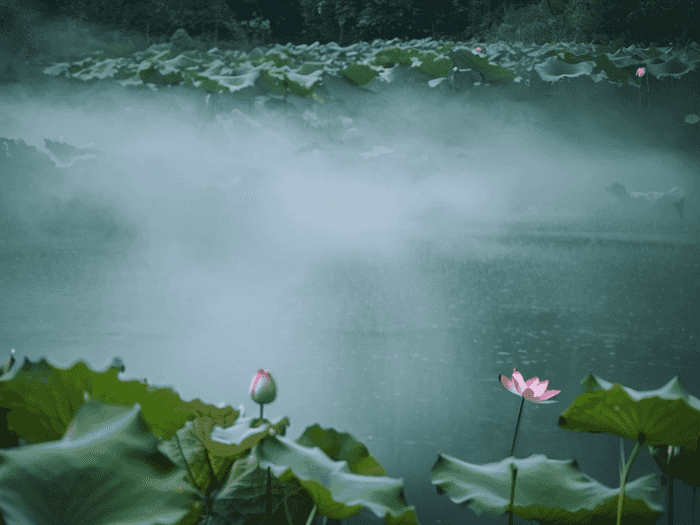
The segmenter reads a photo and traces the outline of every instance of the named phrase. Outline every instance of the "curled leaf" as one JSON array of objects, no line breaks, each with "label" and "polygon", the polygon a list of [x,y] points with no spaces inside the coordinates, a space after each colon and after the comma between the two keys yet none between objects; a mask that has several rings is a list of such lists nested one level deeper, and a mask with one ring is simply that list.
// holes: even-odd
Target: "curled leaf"
[{"label": "curled leaf", "polygon": [[147,431],[138,405],[128,408],[102,404],[93,400],[80,406],[64,437],[55,441],[0,451],[0,513],[6,525],[52,525],[58,523],[69,523],[73,525],[112,525],[116,523],[137,523],[145,525],[176,525],[189,513],[193,502],[193,491],[184,480],[185,472],[157,450],[157,438]]},{"label": "curled leaf", "polygon": [[16,366],[7,374],[0,377],[0,408],[10,409],[7,418],[7,429],[31,443],[38,443],[60,439],[78,409],[89,399],[96,399],[105,403],[128,407],[140,404],[143,418],[151,432],[168,440],[188,421],[205,415],[211,417],[215,424],[226,427],[232,425],[238,417],[239,412],[229,406],[220,408],[212,405],[208,405],[197,399],[187,402],[181,399],[177,393],[169,388],[158,388],[136,381],[123,381],[116,377],[121,368],[112,366],[103,372],[92,371],[82,360],[77,362],[67,369],[56,367],[43,359],[36,363],[25,359],[21,367]]}]

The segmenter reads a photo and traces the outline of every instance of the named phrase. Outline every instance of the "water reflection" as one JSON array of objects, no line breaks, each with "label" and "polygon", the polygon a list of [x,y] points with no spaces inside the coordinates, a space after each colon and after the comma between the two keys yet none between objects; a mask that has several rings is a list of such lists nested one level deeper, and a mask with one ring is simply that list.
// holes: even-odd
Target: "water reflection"
[{"label": "water reflection", "polygon": [[[545,442],[548,457],[580,456],[584,449],[556,427],[556,417],[581,390],[578,383],[590,371],[612,381],[622,381],[639,390],[656,388],[680,372],[687,390],[698,392],[700,383],[686,372],[698,364],[698,282],[690,277],[698,273],[698,246],[681,246],[671,250],[657,246],[577,246],[524,242],[513,253],[491,256],[434,250],[426,261],[419,250],[395,264],[358,258],[328,259],[301,277],[297,274],[281,275],[276,285],[289,287],[276,299],[277,311],[267,311],[271,297],[231,302],[237,286],[218,279],[166,286],[147,270],[121,272],[119,250],[46,252],[3,251],[2,264],[8,271],[0,289],[4,298],[0,329],[5,344],[33,357],[47,355],[69,364],[74,355],[91,355],[95,364],[120,354],[128,370],[150,362],[149,382],[181,386],[188,395],[208,388],[228,400],[237,380],[228,378],[222,390],[218,356],[255,319],[250,332],[263,337],[269,353],[261,358],[275,367],[284,399],[275,409],[293,417],[292,438],[316,421],[362,439],[393,476],[405,478],[408,497],[431,491],[426,475],[438,451],[476,462],[498,461],[507,454],[507,440],[518,406],[502,393],[496,377],[517,367],[526,375],[549,378],[552,388],[561,389],[562,405],[555,407],[528,407],[517,456],[541,451]],[[175,365],[164,372],[138,352],[177,357],[201,347],[202,357],[186,370]],[[257,358],[243,353],[225,361],[233,374],[247,377]],[[189,305],[192,312],[186,319],[180,313]],[[133,270],[133,261],[122,262]]]}]

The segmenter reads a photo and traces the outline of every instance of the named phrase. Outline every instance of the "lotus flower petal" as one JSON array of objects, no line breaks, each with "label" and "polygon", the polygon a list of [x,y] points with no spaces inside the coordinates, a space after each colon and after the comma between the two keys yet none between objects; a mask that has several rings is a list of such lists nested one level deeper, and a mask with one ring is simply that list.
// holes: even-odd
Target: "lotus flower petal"
[{"label": "lotus flower petal", "polygon": [[[511,380],[500,374],[499,379],[506,389],[515,394],[531,401],[541,403],[560,393],[562,391],[556,390],[547,391],[549,380],[541,382],[537,376],[526,381],[524,381],[521,373],[514,369]],[[555,401],[548,401],[549,404]]]}]

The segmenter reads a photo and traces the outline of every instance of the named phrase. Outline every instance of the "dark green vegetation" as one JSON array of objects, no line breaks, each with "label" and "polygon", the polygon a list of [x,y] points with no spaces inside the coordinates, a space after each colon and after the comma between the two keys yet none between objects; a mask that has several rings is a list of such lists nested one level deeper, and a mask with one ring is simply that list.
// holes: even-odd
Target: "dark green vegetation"
[{"label": "dark green vegetation", "polygon": [[0,0],[0,81],[15,81],[34,64],[76,59],[72,54],[104,50],[115,56],[124,56],[155,43],[167,41],[177,29],[183,28],[204,48],[249,50],[260,44],[331,42],[345,45],[377,39],[408,38],[427,38],[460,41],[475,39],[542,44],[552,41],[594,42],[614,50],[622,46],[685,45],[697,35],[700,4],[689,0],[635,2],[633,7],[613,0],[542,0],[530,3],[520,0],[514,2],[474,0],[383,0],[370,2],[355,0],[293,0],[282,3],[239,0],[64,0],[58,3],[45,0]]},{"label": "dark green vegetation", "polygon": [[[20,368],[12,356],[0,374],[0,414],[4,413],[3,440],[0,452],[0,509],[10,524],[33,523],[113,524],[139,519],[146,524],[194,525],[199,523],[278,524],[310,524],[315,515],[345,520],[367,506],[388,525],[419,525],[416,509],[405,499],[402,480],[393,478],[369,452],[367,446],[350,435],[312,424],[295,442],[284,438],[291,419],[284,417],[272,421],[241,417],[241,412],[223,404],[210,406],[197,399],[185,403],[173,389],[150,386],[146,381],[121,381],[116,375],[126,369],[118,357],[105,372],[92,371],[82,360],[63,370],[42,359],[36,363],[26,359]],[[659,473],[628,481],[628,473],[640,450],[646,449],[664,474],[697,486],[699,400],[685,391],[676,377],[657,390],[640,392],[589,374],[580,381],[584,391],[558,418],[560,429],[594,433],[610,433],[636,441],[628,460],[621,450],[620,488],[612,490],[581,472],[575,460],[554,460],[541,453],[520,460],[511,456],[497,463],[475,465],[439,452],[431,473],[434,488],[479,514],[502,516],[507,512],[546,524],[569,523],[621,524],[620,517],[640,525],[654,525],[663,512]],[[533,380],[512,390],[524,400]],[[508,486],[512,467],[520,473],[515,491]],[[68,494],[61,487],[72,487]]]}]

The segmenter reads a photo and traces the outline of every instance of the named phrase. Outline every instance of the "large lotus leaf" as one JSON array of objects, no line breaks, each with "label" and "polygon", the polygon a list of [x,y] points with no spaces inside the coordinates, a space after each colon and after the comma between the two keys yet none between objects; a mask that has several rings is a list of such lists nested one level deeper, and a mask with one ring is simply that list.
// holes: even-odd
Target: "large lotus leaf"
[{"label": "large lotus leaf", "polygon": [[539,74],[542,80],[553,83],[558,81],[565,77],[573,78],[584,75],[590,75],[593,70],[593,66],[588,62],[580,62],[574,63],[562,60],[558,57],[551,57],[542,63],[538,64],[534,66],[535,71]]},{"label": "large lotus leaf", "polygon": [[56,440],[62,436],[71,420],[85,400],[84,393],[105,403],[128,407],[140,403],[143,417],[152,433],[168,440],[189,420],[204,416],[210,416],[216,424],[224,427],[232,425],[239,416],[239,412],[229,406],[221,408],[205,404],[200,399],[185,402],[170,388],[157,388],[138,381],[122,381],[116,377],[120,369],[112,367],[103,372],[94,372],[81,360],[66,369],[55,367],[43,359],[34,363],[25,358],[23,366],[14,368],[0,378],[0,407],[11,410],[7,416],[7,428],[30,443],[37,443]]},{"label": "large lotus leaf", "polygon": [[452,62],[448,57],[436,55],[437,54],[431,52],[431,53],[420,53],[421,62],[420,69],[435,78],[446,77],[453,66]]},{"label": "large lotus leaf", "polygon": [[233,93],[248,88],[254,87],[256,82],[260,75],[260,70],[257,69],[238,76],[225,76],[221,75],[217,76],[211,75],[186,72],[186,81],[192,82],[192,85],[202,90],[216,92],[228,92]]},{"label": "large lotus leaf", "polygon": [[598,73],[604,71],[610,81],[617,84],[628,82],[630,81],[631,77],[628,71],[620,67],[610,59],[608,54],[603,53],[594,57],[593,61],[595,64],[594,73]]},{"label": "large lotus leaf", "polygon": [[648,446],[649,452],[666,475],[680,480],[690,485],[696,486],[700,486],[700,446],[697,450],[686,449],[679,447],[673,447],[673,454],[668,454],[668,446],[658,447]]},{"label": "large lotus leaf", "polygon": [[460,49],[461,50],[451,51],[445,55],[450,58],[454,65],[461,69],[472,69],[483,74],[486,82],[507,84],[513,81],[516,77],[515,73],[501,66],[489,63],[488,58],[483,57],[466,50]]},{"label": "large lotus leaf", "polygon": [[304,432],[295,442],[308,448],[318,447],[331,459],[335,461],[346,461],[352,473],[370,476],[386,476],[386,471],[376,459],[370,455],[366,446],[355,438],[351,434],[338,432],[334,429],[323,429],[317,424],[306,428]]},{"label": "large lotus leaf", "polygon": [[193,505],[193,491],[184,480],[185,472],[157,450],[157,438],[148,432],[138,404],[131,409],[106,405],[93,400],[86,402],[78,409],[67,433],[60,440],[0,451],[0,512],[6,525],[112,525],[130,523],[161,525],[181,523]]},{"label": "large lotus leaf", "polygon": [[418,524],[414,507],[407,505],[403,490],[403,481],[383,476],[365,476],[352,473],[346,461],[332,461],[319,447],[309,448],[282,437],[272,437],[261,442],[257,449],[260,465],[264,469],[270,467],[274,476],[284,483],[295,478],[311,497],[317,507],[319,515],[334,519],[344,519],[357,513],[365,506],[378,517],[385,518],[387,523],[400,524]]},{"label": "large lotus leaf", "polygon": [[565,429],[596,433],[610,433],[637,441],[641,433],[645,436],[645,443],[652,446],[661,447],[669,444],[679,446],[690,451],[697,451],[700,437],[700,401],[688,393],[681,385],[677,377],[658,390],[639,392],[616,383],[612,383],[590,374],[581,381],[586,391],[575,399],[572,404],[559,418],[559,425]]},{"label": "large lotus leaf", "polygon": [[211,418],[203,417],[188,422],[170,440],[159,443],[159,450],[169,457],[173,462],[179,466],[187,469],[190,483],[198,489],[200,496],[204,497],[210,492],[210,488],[215,489],[220,486],[233,463],[233,459],[228,460],[220,457],[211,458],[204,444],[209,438],[213,424]]},{"label": "large lotus leaf", "polygon": [[267,52],[264,56],[254,62],[264,63],[267,62],[271,63],[275,67],[280,67],[289,66],[292,61],[291,57],[286,54],[282,54],[271,50]]},{"label": "large lotus leaf", "polygon": [[378,75],[378,71],[369,65],[363,64],[352,63],[347,65],[344,69],[338,71],[338,73],[342,75],[351,83],[357,86],[364,86],[370,83]]},{"label": "large lotus leaf", "polygon": [[[271,434],[284,435],[289,422],[288,417],[281,418],[274,424],[259,424],[259,420],[251,418],[241,418],[231,427],[223,431],[227,439],[223,443],[211,438],[215,423],[211,417],[205,416],[187,422],[172,438],[159,444],[159,449],[177,465],[188,469],[190,481],[202,495],[209,496],[213,490],[220,489],[234,462],[243,457],[264,438]],[[236,439],[231,439],[234,435],[240,436]]]},{"label": "large lotus leaf", "polygon": [[184,78],[182,73],[178,71],[169,72],[164,74],[152,64],[148,68],[138,70],[137,77],[145,83],[160,85],[177,85],[183,82]]},{"label": "large lotus leaf", "polygon": [[214,426],[211,418],[203,417],[187,423],[171,440],[159,443],[159,450],[188,472],[188,481],[195,487],[201,508],[206,511],[209,525],[221,524],[258,525],[265,519],[268,497],[272,508],[273,523],[305,523],[314,505],[310,497],[294,479],[283,482],[271,475],[271,491],[267,493],[266,470],[260,469],[256,451],[258,443],[273,435],[283,435],[289,423],[288,417],[280,418],[273,423],[255,418],[240,418],[234,426],[224,429],[218,427],[212,432]]},{"label": "large lotus leaf", "polygon": [[316,100],[322,103],[324,102],[313,89],[321,83],[320,78],[322,71],[316,71],[306,75],[302,75],[291,69],[287,66],[280,68],[272,68],[261,71],[259,83],[271,91],[272,93],[280,95],[285,94],[287,89],[292,94],[297,95]]},{"label": "large lotus leaf", "polygon": [[258,418],[241,418],[232,426],[226,429],[216,426],[210,417],[206,416],[188,422],[169,440],[159,443],[159,449],[178,465],[188,469],[192,484],[203,494],[208,494],[213,490],[220,488],[224,480],[229,474],[230,468],[235,461],[246,456],[262,439],[272,434],[284,435],[289,422],[289,418],[279,418],[275,424],[266,421],[260,425]]},{"label": "large lotus leaf", "polygon": [[235,462],[228,478],[221,489],[212,493],[209,504],[211,509],[210,518],[214,524],[256,525],[265,523],[268,500],[271,507],[271,523],[280,524],[298,524],[306,523],[315,503],[301,485],[293,478],[283,482],[270,473],[270,487],[268,492],[267,483],[267,469],[261,468],[256,448],[252,449],[249,454]]},{"label": "large lotus leaf", "polygon": [[[229,479],[213,503],[219,514],[233,511],[237,499],[250,498],[249,505],[260,507],[261,488],[252,482],[247,490],[240,489],[240,476],[233,475],[236,469],[262,469],[263,474],[269,467],[281,493],[275,496],[273,484],[273,499],[279,504],[278,496],[284,492],[283,501],[294,495],[301,502],[306,494],[311,497],[310,502],[316,506],[319,515],[335,519],[343,519],[358,513],[364,506],[373,511],[375,515],[386,518],[386,523],[394,525],[414,525],[418,523],[414,508],[406,505],[401,481],[382,476],[384,469],[367,452],[366,447],[348,434],[340,434],[333,430],[325,431],[315,425],[306,429],[300,440],[306,443],[319,442],[335,455],[348,456],[359,472],[367,472],[369,476],[356,474],[349,467],[347,461],[333,461],[318,447],[310,448],[286,439],[269,423],[257,428],[251,428],[258,420],[247,418],[238,421],[236,425],[226,429],[215,428],[211,437],[218,445],[219,453],[223,453],[227,445],[234,451],[243,449],[245,443],[258,442],[251,452],[255,459],[248,458],[249,463],[241,463],[246,458],[240,458],[234,465]],[[344,442],[334,447],[329,444],[334,438]],[[301,513],[308,511],[303,503]]]},{"label": "large lotus leaf", "polygon": [[411,58],[418,55],[418,51],[400,48],[395,46],[395,47],[380,50],[375,56],[371,63],[372,65],[379,66],[386,68],[390,68],[397,64],[401,64],[408,67],[411,67]]},{"label": "large lotus leaf", "polygon": [[[542,524],[575,524],[594,523],[598,525],[615,524],[619,494],[619,489],[610,489],[580,471],[575,460],[550,460],[540,453],[524,459],[507,458],[497,463],[474,465],[440,453],[432,471],[432,482],[436,487],[439,494],[446,492],[454,503],[467,505],[477,514],[484,512],[500,517],[509,509],[512,478],[511,465],[518,469],[514,492],[513,513],[525,519],[538,521]],[[652,474],[625,485],[625,496],[623,506],[623,523],[631,522],[640,525],[654,525],[663,512],[661,501],[660,474]]]},{"label": "large lotus leaf", "polygon": [[679,57],[675,56],[665,61],[661,61],[654,63],[648,63],[647,68],[651,75],[659,79],[666,77],[672,77],[679,79],[689,72],[695,69],[698,60],[690,60],[686,55],[685,60],[681,60]]},{"label": "large lotus leaf", "polygon": [[279,417],[272,422],[265,419],[253,418],[239,418],[234,425],[226,428],[216,425],[211,432],[211,438],[204,440],[204,445],[212,455],[227,458],[239,458],[246,454],[248,449],[257,446],[262,439],[271,435],[283,436],[286,432],[286,428],[291,424],[287,417]]}]

